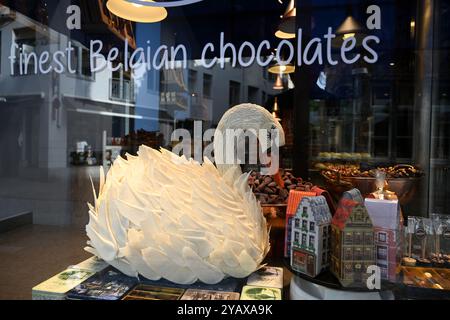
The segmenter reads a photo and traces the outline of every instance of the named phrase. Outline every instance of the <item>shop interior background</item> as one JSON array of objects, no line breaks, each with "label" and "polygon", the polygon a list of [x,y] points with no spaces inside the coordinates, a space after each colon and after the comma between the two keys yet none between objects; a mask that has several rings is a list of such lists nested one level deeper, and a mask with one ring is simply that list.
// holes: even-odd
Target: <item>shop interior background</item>
[{"label": "shop interior background", "polygon": [[[375,3],[381,7],[382,29],[375,31],[381,42],[377,47],[379,59],[376,64],[302,66],[282,78],[283,89],[273,89],[278,76],[256,65],[245,68],[232,68],[228,62],[224,70],[217,66],[210,69],[199,67],[197,63],[204,45],[209,42],[217,43],[221,32],[225,33],[227,41],[238,45],[248,40],[256,45],[267,38],[275,45],[280,41],[274,34],[285,7],[276,0],[206,0],[196,5],[171,9],[168,19],[156,24],[131,23],[113,16],[106,9],[104,0],[55,1],[33,0],[0,0],[0,220],[7,223],[0,224],[0,256],[18,258],[0,266],[0,271],[10,270],[34,256],[42,270],[31,275],[35,284],[67,266],[63,261],[84,256],[84,228],[88,220],[87,202],[92,200],[89,177],[98,178],[98,165],[108,167],[115,156],[128,152],[134,155],[141,142],[153,147],[173,147],[170,136],[174,129],[185,128],[192,131],[194,121],[202,121],[204,130],[215,127],[223,114],[229,107],[246,102],[260,104],[272,112],[276,101],[288,142],[282,151],[282,168],[292,168],[297,175],[320,184],[320,177],[314,167],[322,152],[368,153],[374,162],[390,164],[406,163],[420,166],[425,174],[413,199],[404,209],[404,215],[427,216],[432,213],[450,214],[450,113],[449,88],[450,2],[442,0],[391,1],[339,0],[313,0],[297,1],[297,27],[304,29],[304,41],[325,34],[329,26],[336,30],[350,14],[364,27],[367,18],[366,7]],[[189,60],[187,69],[151,71],[138,78],[122,69],[112,72],[106,70],[96,73],[90,71],[89,40],[101,39],[107,47],[123,48],[125,38],[133,46],[145,46],[148,39],[154,46],[184,44],[188,49]],[[76,74],[10,75],[10,47],[15,43],[20,52],[40,52],[45,50],[66,48],[70,40],[75,47],[72,63]],[[66,26],[66,8],[73,3],[82,8],[82,29],[69,31]],[[27,225],[21,229],[8,230],[17,225]]]}]

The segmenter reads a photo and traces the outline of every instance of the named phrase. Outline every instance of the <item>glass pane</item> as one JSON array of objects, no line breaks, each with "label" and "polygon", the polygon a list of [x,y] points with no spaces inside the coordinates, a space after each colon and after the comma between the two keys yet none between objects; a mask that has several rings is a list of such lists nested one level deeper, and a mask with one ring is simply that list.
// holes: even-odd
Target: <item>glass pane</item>
[{"label": "glass pane", "polygon": [[[379,22],[368,10],[369,2],[362,0],[317,0],[295,1],[296,15],[288,35],[280,33],[285,20],[281,18],[290,0],[203,1],[190,5],[167,8],[168,16],[160,22],[144,23],[123,19],[109,11],[106,0],[53,1],[35,0],[0,0],[0,194],[0,259],[5,265],[7,284],[0,286],[0,299],[10,294],[30,298],[32,283],[14,291],[16,265],[24,266],[18,274],[36,274],[29,266],[41,265],[48,273],[32,279],[48,277],[90,255],[82,250],[86,245],[86,226],[89,220],[89,204],[94,202],[92,183],[97,196],[100,192],[100,165],[111,182],[111,167],[120,158],[135,159],[141,146],[176,151],[183,147],[182,154],[202,162],[205,156],[216,157],[211,149],[212,133],[228,110],[242,102],[260,105],[280,122],[285,134],[285,145],[280,148],[279,172],[268,176],[258,173],[264,166],[262,156],[249,164],[252,152],[246,148],[241,167],[244,172],[252,171],[251,187],[265,212],[285,226],[284,212],[290,190],[307,191],[316,186],[328,191],[335,205],[345,190],[358,187],[364,197],[375,191],[374,176],[377,168],[387,172],[389,189],[399,197],[404,216],[450,213],[450,97],[449,84],[450,4],[443,0],[388,0],[376,2],[380,11]],[[365,250],[373,243],[374,234],[358,230],[344,230],[341,245],[339,229],[327,227],[322,234],[332,238],[331,249],[350,260],[355,257],[386,256],[385,250]],[[315,230],[317,211],[305,207],[293,225],[303,229],[293,237],[306,249],[317,240],[307,232]],[[170,183],[154,191],[143,181],[135,191],[153,194],[169,188]],[[174,170],[166,170],[175,182],[187,179]],[[276,162],[276,150],[268,149],[265,156]],[[169,199],[178,199],[193,191],[188,188]],[[353,264],[344,265],[344,273],[353,275]],[[112,198],[133,197],[124,191]],[[81,25],[77,25],[77,7],[80,11]],[[364,246],[358,251],[353,250],[354,245]],[[246,123],[253,115],[239,121]],[[246,147],[252,144],[247,136]]]}]

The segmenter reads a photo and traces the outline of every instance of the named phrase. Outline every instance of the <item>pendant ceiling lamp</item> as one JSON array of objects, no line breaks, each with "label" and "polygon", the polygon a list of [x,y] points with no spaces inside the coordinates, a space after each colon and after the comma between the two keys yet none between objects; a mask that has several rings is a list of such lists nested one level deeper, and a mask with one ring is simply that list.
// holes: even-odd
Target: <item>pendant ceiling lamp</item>
[{"label": "pendant ceiling lamp", "polygon": [[286,33],[280,30],[277,30],[275,34],[276,37],[280,39],[292,39],[296,38],[296,34],[294,33]]},{"label": "pendant ceiling lamp", "polygon": [[282,65],[278,63],[275,63],[269,67],[268,72],[275,74],[281,75],[286,74],[294,73],[295,71],[295,66],[291,64]]},{"label": "pendant ceiling lamp", "polygon": [[290,1],[285,13],[279,26],[279,31],[283,32],[285,34],[289,34],[292,35],[293,33],[295,38],[296,28],[296,13],[295,0],[290,0]]},{"label": "pendant ceiling lamp", "polygon": [[108,0],[107,5],[108,10],[115,15],[121,18],[132,21],[137,22],[148,23],[152,23],[159,22],[163,20],[167,17],[167,11],[164,7],[158,6],[151,6],[151,4],[156,2],[152,0],[143,0],[143,2],[148,2],[149,5],[133,3],[126,0]]},{"label": "pendant ceiling lamp", "polygon": [[274,90],[280,90],[284,89],[283,81],[282,79],[282,75],[278,74],[280,75],[277,75],[276,81],[273,87]]},{"label": "pendant ceiling lamp", "polygon": [[348,16],[337,30],[336,33],[337,35],[341,35],[344,40],[351,37],[355,37],[356,34],[362,31],[362,28],[360,24],[350,15],[351,16]]}]

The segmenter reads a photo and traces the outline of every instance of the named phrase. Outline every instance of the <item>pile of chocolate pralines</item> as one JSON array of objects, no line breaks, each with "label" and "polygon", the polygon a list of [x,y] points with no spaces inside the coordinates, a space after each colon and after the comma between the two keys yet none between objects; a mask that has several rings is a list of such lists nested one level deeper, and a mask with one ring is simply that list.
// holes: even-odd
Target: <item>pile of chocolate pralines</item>
[{"label": "pile of chocolate pralines", "polygon": [[410,165],[400,165],[385,167],[378,167],[370,169],[363,169],[360,165],[352,164],[342,164],[322,163],[318,163],[315,167],[320,170],[328,178],[334,180],[339,178],[338,175],[342,177],[376,177],[377,171],[381,171],[386,173],[386,177],[391,179],[394,178],[408,178],[419,177],[423,176],[423,171],[417,167]]},{"label": "pile of chocolate pralines", "polygon": [[300,178],[296,178],[290,171],[284,170],[280,170],[281,179],[284,183],[284,187],[280,186],[279,184],[273,176],[262,175],[258,172],[253,171],[249,177],[249,185],[257,198],[262,205],[279,204],[287,204],[289,193],[290,190],[309,191],[313,186],[310,182],[305,182]]}]

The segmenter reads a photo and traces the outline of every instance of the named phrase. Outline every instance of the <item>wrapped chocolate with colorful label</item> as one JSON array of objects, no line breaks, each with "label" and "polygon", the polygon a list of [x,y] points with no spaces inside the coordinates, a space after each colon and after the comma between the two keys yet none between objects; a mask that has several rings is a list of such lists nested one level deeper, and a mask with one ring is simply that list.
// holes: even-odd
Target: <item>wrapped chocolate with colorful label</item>
[{"label": "wrapped chocolate with colorful label", "polygon": [[433,225],[435,242],[434,251],[431,255],[431,261],[433,266],[441,268],[444,267],[450,267],[450,216],[446,215],[432,214],[432,223]]}]

